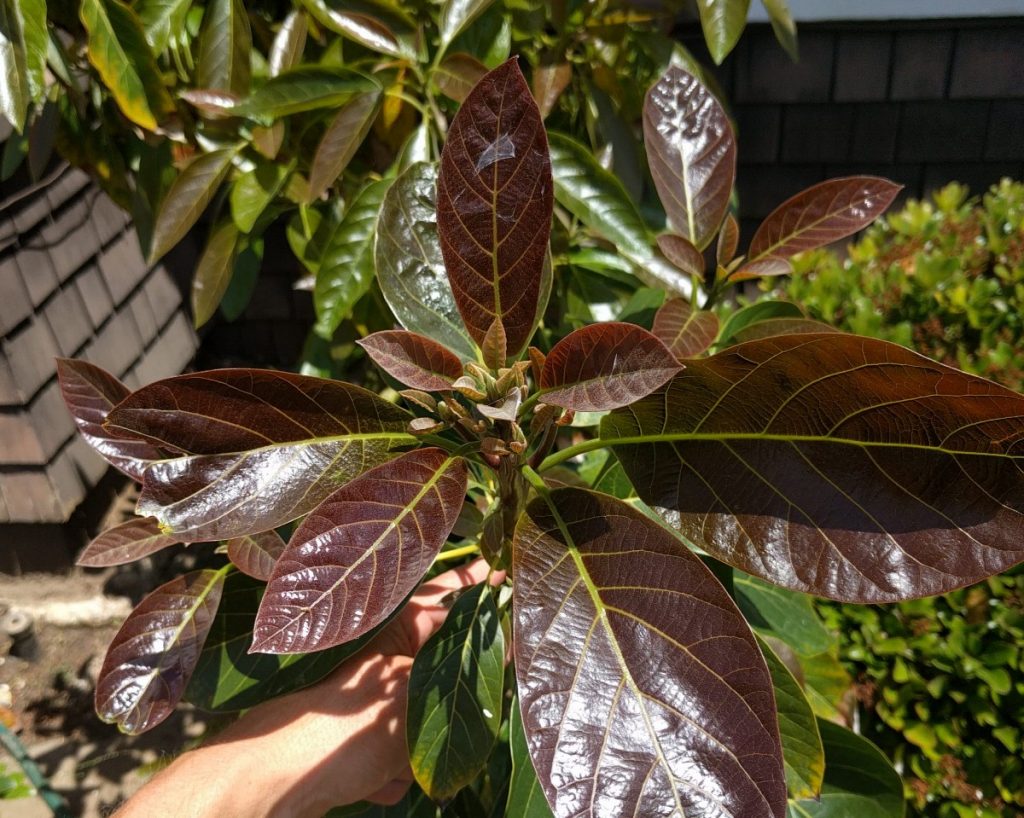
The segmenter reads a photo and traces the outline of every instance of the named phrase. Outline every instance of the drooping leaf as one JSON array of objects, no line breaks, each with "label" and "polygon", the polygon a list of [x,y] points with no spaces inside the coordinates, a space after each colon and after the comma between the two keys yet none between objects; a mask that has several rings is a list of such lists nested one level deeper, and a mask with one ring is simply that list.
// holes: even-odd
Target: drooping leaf
[{"label": "drooping leaf", "polygon": [[737,343],[761,339],[777,335],[818,333],[827,332],[839,332],[839,330],[827,324],[807,318],[771,318],[751,323],[735,332],[731,340]]},{"label": "drooping leaf", "polygon": [[549,136],[551,163],[556,198],[559,204],[609,241],[628,257],[642,259],[651,255],[650,237],[638,210],[619,180],[597,162],[591,151],[578,142],[564,135],[552,132]]},{"label": "drooping leaf", "polygon": [[751,626],[763,634],[782,640],[801,656],[812,656],[826,652],[834,646],[835,639],[821,622],[808,596],[772,585],[742,572],[734,572],[733,581],[735,601]]},{"label": "drooping leaf", "polygon": [[777,41],[786,51],[794,62],[799,61],[799,55],[796,26],[787,0],[761,0],[762,4],[768,13],[771,25]]},{"label": "drooping leaf", "polygon": [[776,208],[760,225],[751,242],[748,252],[748,260],[730,279],[736,281],[767,275],[779,275],[792,271],[788,259],[798,253],[843,239],[866,227],[890,205],[902,187],[886,179],[867,176],[855,176],[828,180],[813,186],[795,195]]},{"label": "drooping leaf", "polygon": [[561,63],[543,64],[537,66],[533,72],[532,91],[542,116],[545,120],[555,107],[559,98],[572,79],[572,65],[566,61]]},{"label": "drooping leaf", "polygon": [[504,675],[505,642],[498,611],[489,585],[479,584],[459,596],[441,627],[426,643],[415,658],[409,678],[407,733],[411,767],[419,785],[435,801],[447,801],[476,777],[485,766],[501,725]]},{"label": "drooping leaf", "polygon": [[441,248],[455,300],[470,335],[480,344],[494,321],[500,317],[512,356],[524,348],[533,334],[546,257],[553,201],[551,170],[546,137],[539,112],[516,61],[512,59],[490,72],[479,82],[453,119],[442,155],[437,191],[437,222]]},{"label": "drooping leaf", "polygon": [[311,202],[319,198],[342,173],[365,138],[377,113],[381,95],[379,91],[373,90],[358,94],[341,107],[329,123],[319,143],[313,158],[309,175],[309,193],[306,201]]},{"label": "drooping leaf", "polygon": [[295,67],[301,63],[305,47],[308,30],[308,20],[306,15],[302,10],[296,9],[290,12],[282,22],[273,42],[268,59],[268,70],[271,77],[277,76]]},{"label": "drooping leaf", "polygon": [[38,104],[45,100],[47,92],[47,57],[49,46],[49,34],[47,24],[47,8],[45,0],[15,0],[15,5],[20,19],[25,48],[26,76],[30,99]]},{"label": "drooping leaf", "polygon": [[235,224],[241,233],[250,233],[261,216],[282,191],[291,175],[291,166],[272,162],[259,162],[254,169],[238,177],[232,185],[230,197],[231,214]]},{"label": "drooping leaf", "polygon": [[434,196],[437,179],[436,165],[416,163],[399,175],[385,197],[382,204],[375,248],[375,263],[379,285],[386,301],[397,319],[408,330],[433,338],[449,348],[464,360],[476,360],[476,347],[467,334],[459,314],[443,262],[435,218]]},{"label": "drooping leaf", "polygon": [[718,332],[718,319],[714,313],[695,309],[684,299],[677,298],[668,300],[656,313],[651,331],[671,352],[679,360],[697,357],[713,344]]},{"label": "drooping leaf", "polygon": [[119,439],[102,427],[109,412],[113,407],[130,394],[130,390],[112,375],[99,367],[85,361],[59,358],[57,362],[57,374],[62,395],[80,433],[89,445],[111,464],[137,482],[142,482],[144,470],[153,462],[165,457],[151,444],[133,440]]},{"label": "drooping leaf", "polygon": [[98,677],[95,694],[96,712],[107,723],[116,722],[121,730],[129,734],[139,734],[157,725],[170,715],[180,700],[194,670],[220,600],[225,572],[205,569],[188,573],[161,586],[147,596],[125,621],[111,642]]},{"label": "drooping leaf", "polygon": [[432,78],[442,93],[459,103],[463,102],[477,83],[486,74],[488,69],[481,62],[471,55],[459,52],[446,56],[432,73]]},{"label": "drooping leaf", "polygon": [[716,64],[721,64],[736,44],[746,24],[750,0],[696,0],[706,43]]},{"label": "drooping leaf", "polygon": [[301,66],[285,72],[269,80],[232,110],[235,115],[248,117],[268,125],[278,118],[321,108],[335,108],[350,100],[354,95],[374,92],[380,94],[380,86],[372,78],[347,68],[324,66]]},{"label": "drooping leaf", "polygon": [[234,149],[220,149],[198,156],[182,172],[178,174],[160,205],[153,231],[149,259],[150,263],[154,263],[179,242],[197,221],[211,201],[230,169],[235,153]]},{"label": "drooping leaf", "polygon": [[346,9],[333,0],[300,0],[302,5],[309,11],[311,15],[329,30],[347,37],[372,50],[395,57],[410,56],[410,50],[383,21],[371,15]]},{"label": "drooping leaf", "polygon": [[440,550],[460,513],[467,486],[467,463],[433,447],[406,453],[359,476],[330,496],[311,513],[293,535],[270,580],[255,623],[252,652],[290,653],[320,650],[355,639],[383,621],[418,584]]},{"label": "drooping leaf", "polygon": [[325,243],[314,286],[314,303],[317,314],[316,333],[329,341],[340,323],[349,316],[356,303],[370,288],[374,277],[373,251],[384,200],[393,181],[386,179],[368,184],[352,202],[341,221]]},{"label": "drooping leaf", "polygon": [[690,240],[675,234],[667,233],[658,236],[657,241],[658,246],[669,262],[691,277],[703,278],[705,265],[702,253]]},{"label": "drooping leaf", "polygon": [[197,265],[192,281],[191,297],[194,325],[199,328],[209,321],[215,313],[229,285],[237,256],[239,240],[238,227],[229,219],[225,219],[213,229]]},{"label": "drooping leaf", "polygon": [[142,26],[134,10],[117,0],[83,0],[80,9],[81,19],[88,33],[88,58],[110,90],[120,109],[129,119],[144,128],[154,130],[165,114],[173,108],[173,104],[163,84],[157,64],[143,33]]},{"label": "drooping leaf", "polygon": [[441,10],[439,23],[440,45],[441,49],[445,50],[455,37],[466,28],[490,5],[493,0],[446,0]]},{"label": "drooping leaf", "polygon": [[819,720],[818,724],[825,751],[825,776],[820,800],[802,799],[790,802],[788,814],[789,818],[848,818],[855,815],[859,818],[903,818],[905,811],[902,780],[881,752],[867,740],[844,728],[829,721]]},{"label": "drooping leaf", "polygon": [[720,560],[783,587],[845,601],[886,602],[942,593],[980,580],[1024,560],[1024,491],[1020,479],[1024,433],[1024,397],[977,377],[946,367],[891,343],[837,333],[774,336],[733,347],[710,358],[696,360],[657,393],[603,419],[601,437],[614,446],[640,497],[672,521],[682,534]]},{"label": "drooping leaf", "polygon": [[243,96],[249,92],[251,76],[252,33],[245,4],[240,0],[211,0],[205,9],[199,39],[196,81],[200,88],[226,91]]},{"label": "drooping leaf", "polygon": [[46,24],[46,8],[43,0],[3,0],[0,4],[0,111],[19,134],[24,130],[28,108],[34,102],[41,101],[45,92]]},{"label": "drooping leaf", "polygon": [[749,305],[738,310],[725,321],[721,329],[717,342],[718,346],[724,346],[735,342],[738,335],[743,332],[745,328],[755,323],[775,319],[786,318],[801,319],[805,318],[801,309],[795,304],[791,302],[772,300],[766,300]]},{"label": "drooping leaf", "polygon": [[[698,79],[675,64],[647,92],[643,113],[644,138],[653,179],[671,226],[700,249],[707,247],[721,224],[727,210],[735,176],[736,148],[734,135],[726,113],[716,99]],[[705,4],[713,0],[700,0]]]},{"label": "drooping leaf", "polygon": [[155,55],[160,55],[165,51],[169,42],[185,28],[187,14],[191,5],[191,0],[139,0],[134,5],[144,31],[146,39]]},{"label": "drooping leaf", "polygon": [[639,326],[626,323],[608,322],[584,327],[563,338],[547,356],[540,378],[542,400],[546,403],[578,411],[600,411],[628,405],[657,389],[681,370],[682,366],[659,339]]},{"label": "drooping leaf", "polygon": [[76,565],[88,567],[103,567],[130,563],[170,546],[177,544],[181,541],[174,536],[164,534],[160,529],[156,520],[150,518],[134,518],[104,531],[89,543],[76,560]]},{"label": "drooping leaf", "polygon": [[241,236],[239,240],[238,251],[228,285],[220,301],[220,312],[229,321],[233,321],[240,317],[247,307],[253,293],[263,261],[264,241],[262,236]]},{"label": "drooping leaf", "polygon": [[463,374],[463,364],[455,354],[442,345],[427,337],[406,331],[396,330],[374,333],[358,342],[367,352],[373,361],[385,371],[407,386],[426,391],[451,390],[453,382]]},{"label": "drooping leaf", "polygon": [[533,763],[555,816],[644,815],[734,815],[746,818],[781,818],[785,812],[785,780],[770,676],[753,637],[731,599],[702,562],[657,523],[618,500],[579,488],[550,491],[550,506],[542,499],[532,500],[518,526],[513,554],[516,670],[524,724]]},{"label": "drooping leaf", "polygon": [[106,428],[114,433],[158,443],[184,456],[155,463],[147,469],[137,512],[157,517],[164,528],[188,542],[230,538],[277,527],[312,510],[334,490],[367,469],[390,458],[393,448],[416,442],[405,430],[410,416],[400,408],[359,387],[335,381],[264,370],[227,369],[174,377],[151,384],[131,394],[108,415]]},{"label": "drooping leaf", "polygon": [[512,764],[512,772],[505,815],[521,818],[554,818],[538,779],[530,755],[517,698],[513,705],[509,720],[510,737],[509,742]]},{"label": "drooping leaf", "polygon": [[814,713],[795,677],[773,650],[762,638],[758,643],[772,677],[778,714],[779,728],[789,797],[797,799],[816,798],[820,792],[825,769],[824,750]]},{"label": "drooping leaf", "polygon": [[249,576],[265,582],[270,579],[277,560],[285,550],[285,542],[274,529],[234,538],[227,542],[227,557],[240,571]]}]

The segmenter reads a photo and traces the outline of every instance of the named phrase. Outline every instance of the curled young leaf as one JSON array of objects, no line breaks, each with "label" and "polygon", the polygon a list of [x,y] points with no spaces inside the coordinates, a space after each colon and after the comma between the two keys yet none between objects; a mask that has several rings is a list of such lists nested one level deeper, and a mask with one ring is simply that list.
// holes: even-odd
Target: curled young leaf
[{"label": "curled young leaf", "polygon": [[98,715],[106,722],[116,722],[121,730],[129,734],[139,734],[157,725],[170,715],[181,698],[194,670],[219,603],[224,581],[224,571],[200,570],[179,577],[161,586],[147,596],[124,622],[111,643],[100,671],[95,692],[95,704]]},{"label": "curled young leaf", "polygon": [[597,492],[565,487],[531,502],[517,528],[513,554],[514,656],[527,742],[540,783],[557,818],[615,815],[733,815],[748,818],[783,818],[786,806],[785,778],[770,675],[751,632],[726,592],[703,563],[668,532],[631,506]]},{"label": "curled young leaf", "polygon": [[396,330],[373,333],[357,343],[366,350],[371,359],[386,372],[407,386],[426,391],[439,391],[451,389],[455,381],[462,375],[463,367],[458,357],[444,346],[427,337],[406,331]]},{"label": "curled young leaf", "polygon": [[611,322],[587,326],[575,331],[560,341],[546,357],[540,382],[543,403],[580,411],[600,411],[628,405],[656,390],[683,368],[670,351],[659,339],[646,330],[634,324]]},{"label": "curled young leaf", "polygon": [[781,586],[843,601],[888,602],[941,593],[978,581],[1024,560],[1024,494],[1019,476],[1024,462],[1024,397],[997,385],[932,361],[895,344],[839,333],[776,336],[735,346],[712,357],[689,362],[686,369],[655,394],[603,419],[600,437],[615,449],[640,497],[684,535],[718,559]]},{"label": "curled young leaf", "polygon": [[443,257],[457,306],[470,334],[480,345],[496,318],[500,318],[506,334],[509,354],[515,355],[526,346],[534,330],[541,293],[553,203],[551,168],[543,122],[516,60],[510,60],[487,74],[475,87],[454,118],[443,150],[437,190],[437,223]]},{"label": "curled young leaf", "polygon": [[338,490],[317,507],[294,533],[283,555],[278,560],[257,616],[251,652],[290,653],[320,650],[353,640],[382,622],[419,583],[449,535],[462,507],[468,480],[466,462],[435,448],[414,450],[367,472]]},{"label": "curled young leaf", "polygon": [[643,115],[644,138],[653,179],[671,226],[701,250],[708,246],[721,224],[727,210],[735,176],[736,152],[735,138],[726,113],[716,99],[698,79],[676,65],[671,65],[666,72],[649,90],[645,100]]},{"label": "curled young leaf", "polygon": [[152,517],[132,519],[108,529],[93,539],[76,560],[76,565],[87,567],[103,567],[130,563],[170,546],[181,543],[177,537],[164,534],[160,529],[157,521]]},{"label": "curled young leaf", "polygon": [[718,332],[718,319],[714,313],[694,309],[687,300],[678,298],[669,300],[659,308],[655,316],[652,328],[652,334],[662,341],[677,359],[684,360],[698,356],[712,345]]},{"label": "curled young leaf", "polygon": [[130,390],[112,375],[99,367],[85,361],[59,358],[57,362],[57,374],[62,396],[82,436],[104,459],[137,482],[142,482],[144,469],[155,461],[165,456],[154,445],[136,440],[119,438],[106,430],[103,425],[111,409],[130,394]]},{"label": "curled young leaf", "polygon": [[266,581],[270,579],[277,560],[285,549],[285,544],[280,535],[274,530],[270,530],[233,538],[227,542],[227,557],[243,573],[258,580]]}]

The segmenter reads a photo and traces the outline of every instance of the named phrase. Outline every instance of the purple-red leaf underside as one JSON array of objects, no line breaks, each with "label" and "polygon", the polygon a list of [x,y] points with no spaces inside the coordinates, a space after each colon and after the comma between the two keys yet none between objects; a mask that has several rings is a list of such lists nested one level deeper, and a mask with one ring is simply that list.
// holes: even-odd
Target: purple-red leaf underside
[{"label": "purple-red leaf underside", "polygon": [[662,253],[671,264],[691,276],[702,278],[705,270],[705,263],[702,252],[689,240],[676,234],[667,233],[657,236],[657,244]]},{"label": "purple-red leaf underside", "polygon": [[125,733],[138,734],[156,726],[170,715],[181,698],[195,667],[216,613],[223,587],[224,575],[223,571],[199,570],[179,577],[159,587],[145,598],[126,619],[109,647],[98,678],[95,694],[96,713],[105,721],[117,723]]},{"label": "purple-red leaf underside", "polygon": [[151,517],[132,519],[106,530],[93,539],[76,560],[77,565],[87,567],[104,567],[130,563],[170,546],[178,544],[182,541],[173,535],[164,534],[160,529],[157,520]]},{"label": "purple-red leaf underside", "polygon": [[426,391],[439,391],[451,389],[453,382],[463,374],[463,366],[458,356],[436,341],[417,333],[401,330],[376,332],[357,342],[380,368],[407,386]]},{"label": "purple-red leaf underside", "polygon": [[712,556],[783,587],[844,601],[887,602],[942,593],[983,579],[1024,561],[1024,397],[993,383],[937,363],[891,343],[839,333],[779,335],[742,344],[706,359],[696,360],[658,392],[603,419],[601,437],[613,446],[639,496]]},{"label": "purple-red leaf underside", "polygon": [[285,543],[276,531],[271,530],[246,535],[232,539],[227,542],[227,557],[241,571],[251,577],[265,582],[270,579],[277,560],[285,550]]},{"label": "purple-red leaf underside", "polygon": [[652,334],[659,338],[677,359],[683,360],[696,357],[708,349],[714,343],[719,327],[718,319],[714,313],[694,309],[686,299],[676,298],[666,302],[656,313],[652,328]]},{"label": "purple-red leaf underside", "polygon": [[643,328],[627,323],[610,322],[585,327],[575,331],[558,342],[548,355],[541,374],[540,385],[544,403],[580,411],[600,411],[628,405],[657,389],[683,368],[660,340]]},{"label": "purple-red leaf underside", "polygon": [[532,334],[542,286],[542,274],[548,242],[553,204],[553,187],[547,141],[540,113],[515,58],[486,74],[472,90],[452,122],[442,154],[437,193],[437,221],[442,253],[458,309],[472,338],[480,345],[496,318],[500,318],[507,337],[508,350],[513,355],[525,347]]},{"label": "purple-red leaf underside", "polygon": [[468,473],[465,461],[434,447],[412,451],[369,471],[328,497],[297,529],[275,567],[257,615],[251,652],[296,653],[320,650],[355,639],[384,620],[418,584],[447,539],[461,511],[467,486]]},{"label": "purple-red leaf underside", "polygon": [[62,396],[82,436],[104,459],[136,481],[141,483],[143,472],[148,465],[164,456],[153,446],[136,440],[126,440],[114,436],[102,426],[111,408],[130,394],[130,390],[112,375],[99,367],[81,360],[57,359],[57,372]]},{"label": "purple-red leaf underside", "polygon": [[542,499],[532,500],[517,528],[513,554],[514,656],[523,721],[534,768],[556,818],[596,818],[607,815],[655,816],[726,815],[747,818],[783,818],[786,808],[786,788],[771,677],[748,626],[725,590],[696,556],[656,523],[623,502],[596,492],[566,487],[550,492],[550,506]]}]

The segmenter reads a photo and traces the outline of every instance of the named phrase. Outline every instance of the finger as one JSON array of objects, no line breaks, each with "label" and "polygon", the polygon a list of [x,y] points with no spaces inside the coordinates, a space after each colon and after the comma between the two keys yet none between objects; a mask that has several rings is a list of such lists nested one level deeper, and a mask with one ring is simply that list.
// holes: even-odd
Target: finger
[{"label": "finger", "polygon": [[375,804],[392,806],[400,802],[407,792],[410,786],[410,782],[396,779],[390,782],[383,787],[367,797],[365,800]]}]

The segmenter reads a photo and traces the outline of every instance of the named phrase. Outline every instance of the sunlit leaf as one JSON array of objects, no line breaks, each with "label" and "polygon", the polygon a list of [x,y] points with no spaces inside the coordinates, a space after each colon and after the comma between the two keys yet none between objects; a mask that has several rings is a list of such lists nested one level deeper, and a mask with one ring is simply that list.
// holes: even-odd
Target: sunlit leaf
[{"label": "sunlit leaf", "polygon": [[509,742],[512,764],[512,770],[505,815],[521,818],[554,818],[538,779],[531,760],[518,702],[515,700],[509,719],[510,738]]},{"label": "sunlit leaf", "polygon": [[679,360],[697,357],[713,344],[718,332],[718,319],[714,313],[695,309],[684,299],[676,299],[668,300],[655,315],[652,332],[671,352]]},{"label": "sunlit leaf", "polygon": [[472,781],[485,766],[501,724],[503,695],[505,644],[498,611],[489,586],[481,583],[458,597],[440,629],[430,638],[416,656],[409,676],[407,736],[412,770],[419,785],[435,801],[447,800]]},{"label": "sunlit leaf", "polygon": [[347,68],[323,66],[299,66],[269,80],[232,110],[235,115],[246,116],[267,124],[278,118],[321,108],[335,108],[350,100],[354,95],[372,92],[380,93],[380,86],[372,78]]},{"label": "sunlit leaf", "polygon": [[83,0],[80,9],[81,19],[88,33],[88,58],[110,90],[120,109],[130,120],[149,130],[154,130],[165,114],[172,109],[173,104],[164,86],[154,57],[146,41],[139,18],[131,8],[116,0]]},{"label": "sunlit leaf", "polygon": [[369,289],[373,281],[374,271],[373,249],[384,199],[393,181],[386,179],[371,183],[355,197],[340,223],[325,242],[314,285],[314,303],[317,314],[316,333],[329,341],[340,323],[349,316],[356,303]]},{"label": "sunlit leaf", "polygon": [[1021,482],[1024,397],[990,382],[934,362],[895,344],[838,333],[777,336],[733,347],[710,358],[694,360],[662,390],[603,419],[601,437],[614,446],[640,497],[707,553],[735,567],[791,589],[845,601],[886,602],[941,593],[975,582],[1024,561],[1024,487]]},{"label": "sunlit leaf", "polygon": [[621,501],[593,492],[570,488],[550,491],[550,508],[542,498],[531,501],[518,527],[513,551],[516,673],[530,755],[555,816],[648,815],[734,815],[749,818],[781,818],[785,812],[785,781],[771,679],[752,634],[729,596],[701,561],[655,522]]},{"label": "sunlit leaf", "polygon": [[148,440],[184,455],[153,464],[147,469],[138,513],[157,517],[166,531],[176,533],[184,542],[225,539],[275,528],[310,511],[337,488],[369,468],[390,458],[393,448],[416,442],[405,430],[410,416],[403,410],[364,389],[341,382],[265,370],[227,369],[170,378],[142,388],[121,402],[108,416],[107,428],[115,433]]},{"label": "sunlit leaf", "polygon": [[227,543],[227,557],[243,573],[258,580],[268,581],[273,573],[274,565],[285,549],[285,543],[276,531],[271,530],[247,535],[231,539]]},{"label": "sunlit leaf", "polygon": [[229,219],[225,219],[213,229],[197,265],[192,281],[191,298],[194,324],[198,328],[207,323],[214,314],[230,282],[237,254],[239,235],[236,225]]},{"label": "sunlit leaf", "polygon": [[587,326],[575,331],[560,341],[547,356],[540,378],[541,399],[546,403],[579,411],[600,411],[628,405],[656,390],[681,370],[682,366],[659,339],[641,327],[626,323],[609,322]]},{"label": "sunlit leaf", "polygon": [[493,0],[446,0],[440,12],[439,31],[442,51],[446,48],[457,35],[466,28],[490,5]]},{"label": "sunlit leaf", "polygon": [[508,353],[515,355],[526,346],[534,330],[549,236],[553,201],[551,169],[544,127],[536,105],[516,61],[512,59],[488,74],[479,82],[453,119],[442,155],[437,191],[437,223],[443,257],[457,306],[471,336],[480,344],[496,318],[500,319],[507,337]]},{"label": "sunlit leaf", "polygon": [[457,356],[445,347],[430,338],[406,331],[395,330],[374,333],[358,342],[367,352],[373,361],[385,371],[407,386],[426,391],[451,390],[453,382],[463,374],[462,363]]},{"label": "sunlit leaf", "polygon": [[181,541],[172,535],[165,535],[159,528],[157,521],[151,518],[134,518],[104,531],[89,543],[76,560],[76,565],[88,567],[103,567],[130,563],[170,546],[177,544]]},{"label": "sunlit leaf", "polygon": [[368,14],[348,10],[333,0],[300,0],[302,5],[323,25],[329,30],[347,37],[373,50],[396,57],[416,55],[407,53],[411,51],[382,20]]},{"label": "sunlit leaf", "polygon": [[435,218],[434,196],[437,178],[436,166],[417,162],[399,175],[385,197],[381,209],[375,249],[375,263],[379,285],[386,301],[397,319],[407,330],[433,338],[449,348],[464,360],[476,360],[476,347],[467,334],[458,311],[442,258]]},{"label": "sunlit leaf", "polygon": [[259,162],[254,169],[239,176],[232,186],[230,197],[231,214],[235,224],[241,233],[248,233],[252,231],[259,218],[281,192],[291,174],[291,168],[286,165],[270,162]]},{"label": "sunlit leaf", "polygon": [[146,39],[155,54],[160,55],[165,51],[172,37],[177,37],[184,28],[187,13],[192,4],[190,0],[139,0],[133,5],[142,24]]},{"label": "sunlit leaf", "polygon": [[545,64],[538,65],[534,70],[532,81],[532,92],[543,118],[547,118],[554,108],[559,98],[572,79],[572,68],[569,62]]},{"label": "sunlit leaf", "polygon": [[840,331],[827,324],[807,318],[771,318],[751,323],[733,333],[732,341],[738,343],[766,338],[777,335],[819,333]]},{"label": "sunlit leaf", "polygon": [[776,586],[737,570],[733,577],[734,595],[738,606],[751,626],[762,633],[780,639],[802,656],[813,656],[830,650],[836,641],[832,634],[822,625],[809,596]]},{"label": "sunlit leaf", "polygon": [[722,325],[717,342],[719,346],[724,346],[735,342],[738,335],[742,333],[746,327],[759,322],[776,319],[805,319],[804,313],[797,305],[791,302],[770,300],[755,303],[742,308],[733,313]]},{"label": "sunlit leaf", "polygon": [[198,220],[209,204],[229,171],[235,153],[234,149],[220,149],[197,157],[182,171],[178,174],[160,205],[152,235],[149,261],[153,263],[178,243]]},{"label": "sunlit leaf", "polygon": [[309,173],[309,191],[307,200],[311,202],[319,198],[342,173],[365,138],[377,113],[381,95],[379,91],[374,90],[358,94],[340,108],[328,124],[314,154]]},{"label": "sunlit leaf", "polygon": [[97,713],[105,722],[116,722],[123,733],[138,734],[156,726],[170,715],[181,698],[194,670],[219,602],[224,582],[224,571],[198,570],[181,576],[161,586],[147,596],[124,622],[112,641],[106,655],[96,683],[95,700]]},{"label": "sunlit leaf", "polygon": [[706,43],[715,62],[720,65],[736,44],[745,27],[749,10],[750,0],[696,0]]},{"label": "sunlit leaf", "polygon": [[292,536],[271,577],[255,624],[252,652],[291,653],[321,650],[357,638],[383,621],[418,584],[440,550],[460,513],[467,486],[467,463],[433,447],[406,453],[365,473],[338,490],[312,511]]},{"label": "sunlit leaf", "polygon": [[32,103],[42,101],[46,92],[46,57],[47,45],[46,6],[44,0],[3,0],[0,4],[0,111],[20,134],[24,130],[27,113]]},{"label": "sunlit leaf", "polygon": [[305,13],[300,10],[293,10],[285,17],[274,39],[268,59],[268,68],[270,76],[274,77],[297,66],[301,63],[305,47],[308,29],[308,21]]},{"label": "sunlit leaf", "polygon": [[81,435],[92,448],[111,464],[136,481],[141,483],[144,471],[152,462],[164,458],[158,449],[148,443],[118,438],[102,427],[110,410],[130,394],[130,390],[112,375],[99,367],[85,361],[58,358],[56,364],[61,393]]},{"label": "sunlit leaf", "polygon": [[211,0],[205,9],[199,40],[196,81],[199,87],[227,91],[240,95],[247,94],[250,86],[251,72],[252,35],[247,10],[242,0]]},{"label": "sunlit leaf", "polygon": [[716,99],[699,80],[676,65],[672,65],[647,93],[643,114],[644,137],[651,173],[671,226],[700,249],[707,247],[719,228],[727,210],[735,176],[736,152],[735,138],[726,113]]},{"label": "sunlit leaf", "polygon": [[730,279],[738,281],[759,276],[784,274],[791,271],[789,258],[800,252],[816,248],[847,237],[867,226],[890,205],[903,187],[883,178],[866,176],[856,176],[828,180],[798,193],[776,208],[760,225],[750,244],[747,261]]},{"label": "sunlit leaf", "polygon": [[837,656],[837,651],[834,647],[828,651],[812,656],[800,656],[799,661],[803,676],[804,693],[818,718],[833,721],[844,721],[849,715],[848,699],[852,682],[851,678]]},{"label": "sunlit leaf", "polygon": [[486,73],[488,69],[473,56],[461,52],[448,55],[444,59],[431,74],[433,80],[441,91],[450,98],[460,103],[464,101],[472,89]]}]

